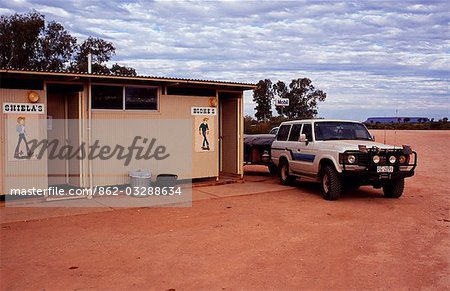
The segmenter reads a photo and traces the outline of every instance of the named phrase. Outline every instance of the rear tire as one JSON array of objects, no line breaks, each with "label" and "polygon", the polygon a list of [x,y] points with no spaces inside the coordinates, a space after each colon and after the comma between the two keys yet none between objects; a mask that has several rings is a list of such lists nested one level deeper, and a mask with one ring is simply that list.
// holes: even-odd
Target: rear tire
[{"label": "rear tire", "polygon": [[272,162],[269,162],[268,169],[271,175],[275,176],[277,173],[277,169],[276,165]]},{"label": "rear tire", "polygon": [[289,174],[289,164],[287,161],[283,160],[279,168],[279,173],[280,181],[282,185],[291,185],[295,182],[296,178],[296,177]]},{"label": "rear tire", "polygon": [[392,181],[391,181],[387,183],[383,186],[383,190],[385,197],[390,198],[398,198],[401,196],[402,196],[404,189],[404,179],[400,179]]},{"label": "rear tire", "polygon": [[322,187],[322,197],[326,200],[335,200],[339,199],[341,194],[342,188],[342,183],[340,178],[335,168],[329,165],[326,165],[323,170],[322,175],[322,181],[321,185]]}]

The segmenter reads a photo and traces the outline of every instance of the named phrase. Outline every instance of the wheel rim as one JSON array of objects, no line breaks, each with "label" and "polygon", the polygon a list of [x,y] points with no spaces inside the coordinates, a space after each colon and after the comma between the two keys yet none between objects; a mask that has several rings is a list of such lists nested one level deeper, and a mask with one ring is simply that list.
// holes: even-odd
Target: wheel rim
[{"label": "wheel rim", "polygon": [[326,173],[323,177],[323,182],[322,180],[323,188],[325,193],[328,193],[329,189],[329,179],[327,174]]}]

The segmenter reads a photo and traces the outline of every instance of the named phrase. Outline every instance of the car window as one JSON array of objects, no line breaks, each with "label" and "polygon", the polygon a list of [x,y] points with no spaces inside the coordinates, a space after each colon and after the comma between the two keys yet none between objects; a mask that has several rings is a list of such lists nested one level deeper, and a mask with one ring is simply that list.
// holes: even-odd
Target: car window
[{"label": "car window", "polygon": [[369,133],[363,124],[351,122],[315,122],[315,130],[316,140],[370,140],[372,139]]},{"label": "car window", "polygon": [[294,124],[291,129],[289,137],[289,141],[299,141],[300,132],[302,125],[303,124]]},{"label": "car window", "polygon": [[302,134],[305,134],[308,141],[312,141],[313,140],[312,133],[312,128],[311,124],[304,124],[302,131]]},{"label": "car window", "polygon": [[279,129],[278,131],[277,138],[278,141],[286,141],[288,138],[289,133],[291,125],[282,125]]}]

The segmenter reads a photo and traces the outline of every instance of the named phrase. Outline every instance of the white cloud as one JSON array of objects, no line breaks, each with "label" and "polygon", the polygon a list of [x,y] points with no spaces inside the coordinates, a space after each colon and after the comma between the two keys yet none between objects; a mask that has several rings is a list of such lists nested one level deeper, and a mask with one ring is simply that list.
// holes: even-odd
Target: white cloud
[{"label": "white cloud", "polygon": [[[320,106],[319,113],[331,117],[346,114],[362,119],[369,114],[383,115],[385,109],[399,104],[410,112],[422,112],[433,117],[447,113],[441,108],[449,108],[448,89],[448,54],[450,47],[448,25],[449,21],[448,12],[450,7],[446,1],[398,1],[319,2],[297,1],[168,1],[69,0],[65,1],[36,0],[32,1],[12,1],[0,0],[2,14],[23,13],[33,8],[47,15],[47,19],[59,21],[77,37],[83,39],[90,35],[98,36],[113,42],[116,47],[116,55],[112,61],[135,67],[139,74],[252,82],[265,78],[286,80],[302,77],[310,77],[315,85],[328,93],[327,101]],[[247,93],[245,100],[245,113],[252,113],[251,93]]]}]

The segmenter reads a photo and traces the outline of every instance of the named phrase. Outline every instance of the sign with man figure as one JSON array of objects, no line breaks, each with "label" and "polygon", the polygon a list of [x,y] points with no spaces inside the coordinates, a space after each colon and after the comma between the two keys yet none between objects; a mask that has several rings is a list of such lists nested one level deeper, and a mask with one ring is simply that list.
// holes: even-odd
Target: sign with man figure
[{"label": "sign with man figure", "polygon": [[215,143],[214,138],[215,135],[214,130],[214,116],[195,116],[195,152],[209,152],[214,151],[214,147]]}]

